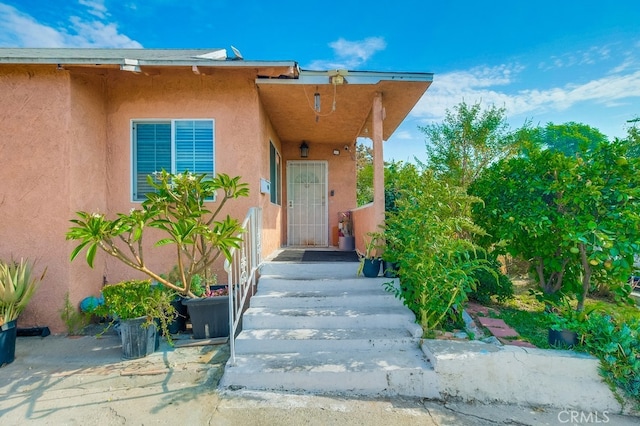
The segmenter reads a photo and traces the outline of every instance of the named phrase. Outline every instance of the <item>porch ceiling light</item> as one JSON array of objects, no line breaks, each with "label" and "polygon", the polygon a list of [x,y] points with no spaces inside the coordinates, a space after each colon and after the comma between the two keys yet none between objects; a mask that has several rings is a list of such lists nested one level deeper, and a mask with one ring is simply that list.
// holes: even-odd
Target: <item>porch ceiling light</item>
[{"label": "porch ceiling light", "polygon": [[303,158],[307,158],[308,156],[309,151],[309,147],[306,142],[307,141],[302,141],[302,142],[299,148],[300,148],[300,157]]}]

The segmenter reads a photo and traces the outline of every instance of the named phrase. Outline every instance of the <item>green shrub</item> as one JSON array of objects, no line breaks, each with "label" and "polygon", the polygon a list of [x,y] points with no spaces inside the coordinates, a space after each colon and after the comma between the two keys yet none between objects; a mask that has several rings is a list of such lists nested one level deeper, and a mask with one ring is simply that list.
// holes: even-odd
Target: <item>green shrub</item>
[{"label": "green shrub", "polygon": [[640,319],[636,318],[624,321],[610,315],[599,313],[591,313],[584,323],[581,332],[581,344],[591,354],[599,358],[601,365],[600,373],[616,393],[621,390],[624,395],[631,399],[640,407]]},{"label": "green shrub", "polygon": [[145,325],[158,324],[163,333],[171,344],[168,324],[176,317],[176,312],[171,303],[175,296],[175,292],[169,290],[160,285],[153,285],[150,280],[131,280],[105,286],[102,291],[104,299],[104,304],[97,306],[93,312],[95,315],[109,317],[113,320],[127,320],[142,317],[146,318]]},{"label": "green shrub", "polygon": [[418,170],[414,165],[395,165],[389,187],[395,194],[395,210],[388,212],[384,234],[386,244],[383,259],[394,263],[397,267],[401,285],[397,289],[391,282],[385,287],[399,297],[416,315],[417,321],[427,333],[442,327],[446,323],[459,323],[463,306],[469,292],[475,289],[474,272],[482,268],[491,274],[485,258],[476,254],[480,249],[471,242],[470,236],[483,231],[470,221],[470,204],[479,200],[467,195],[463,189],[449,186],[436,180],[431,172]]},{"label": "green shrub", "polygon": [[[492,296],[496,297],[497,301],[501,303],[513,297],[514,291],[513,284],[508,276],[501,273],[501,264],[493,255],[489,254],[486,265],[488,269],[482,268],[474,270],[472,276],[476,283],[475,289],[469,294],[469,298],[473,299],[483,304],[490,303]],[[483,251],[477,251],[477,255],[484,258],[485,256]]]}]

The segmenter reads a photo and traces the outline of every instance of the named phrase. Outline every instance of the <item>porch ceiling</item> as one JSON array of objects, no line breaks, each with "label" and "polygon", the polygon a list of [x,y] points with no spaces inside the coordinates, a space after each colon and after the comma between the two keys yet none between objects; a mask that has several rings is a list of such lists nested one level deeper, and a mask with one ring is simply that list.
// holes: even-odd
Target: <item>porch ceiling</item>
[{"label": "porch ceiling", "polygon": [[[433,74],[414,74],[398,78],[398,74],[393,74],[393,78],[368,73],[364,79],[349,73],[344,84],[333,85],[325,73],[323,78],[304,78],[302,71],[300,79],[256,79],[261,101],[277,133],[283,142],[298,142],[304,140],[314,143],[351,143],[358,137],[371,137],[372,126],[371,119],[371,108],[374,97],[377,92],[381,93],[386,116],[383,123],[383,139],[387,140],[405,118],[431,84]],[[318,115],[314,110],[314,96],[316,92],[320,94],[321,107]],[[335,99],[335,111],[331,110]]]}]

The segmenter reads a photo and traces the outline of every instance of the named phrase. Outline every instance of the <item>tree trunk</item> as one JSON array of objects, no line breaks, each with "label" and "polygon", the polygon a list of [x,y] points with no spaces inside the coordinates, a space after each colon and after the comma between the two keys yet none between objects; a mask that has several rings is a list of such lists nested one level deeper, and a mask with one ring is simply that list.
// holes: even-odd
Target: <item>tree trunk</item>
[{"label": "tree trunk", "polygon": [[586,248],[584,243],[580,243],[579,246],[581,258],[581,263],[583,267],[584,271],[582,278],[582,293],[578,299],[578,303],[576,309],[578,311],[582,311],[584,308],[584,303],[588,293],[590,286],[590,278],[592,274],[592,269],[590,264],[587,258],[586,252]]}]

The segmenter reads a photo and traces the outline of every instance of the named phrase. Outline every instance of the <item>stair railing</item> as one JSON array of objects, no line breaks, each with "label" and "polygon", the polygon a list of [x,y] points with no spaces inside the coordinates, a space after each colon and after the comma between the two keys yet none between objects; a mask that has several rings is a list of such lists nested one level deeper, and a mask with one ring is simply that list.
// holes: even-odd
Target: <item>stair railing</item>
[{"label": "stair railing", "polygon": [[229,329],[230,355],[231,365],[235,365],[235,338],[239,330],[243,313],[247,306],[249,294],[255,291],[257,271],[261,261],[262,213],[262,208],[254,207],[249,209],[242,226],[243,231],[240,236],[242,240],[240,248],[231,250],[231,261],[225,261],[224,267],[227,272],[228,278],[229,302]]}]

